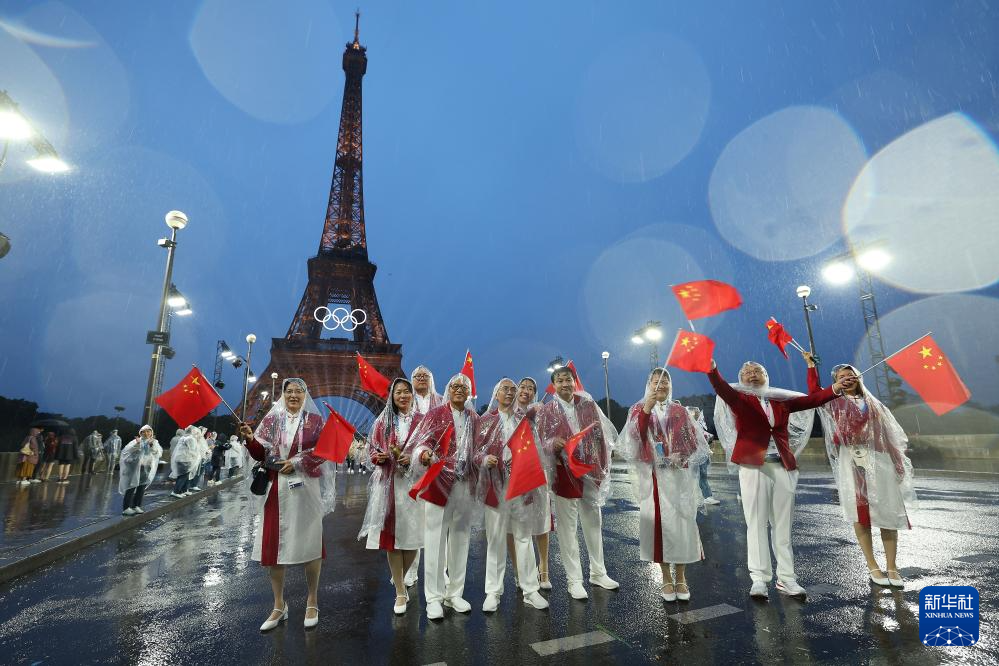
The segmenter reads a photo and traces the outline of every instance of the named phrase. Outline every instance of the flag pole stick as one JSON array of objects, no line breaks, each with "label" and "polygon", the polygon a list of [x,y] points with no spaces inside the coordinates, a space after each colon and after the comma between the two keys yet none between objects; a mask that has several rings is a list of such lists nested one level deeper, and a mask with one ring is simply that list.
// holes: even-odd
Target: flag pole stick
[{"label": "flag pole stick", "polygon": [[690,328],[691,331],[696,333],[696,330],[691,320],[688,319],[688,324]]},{"label": "flag pole stick", "polygon": [[[792,336],[790,342],[791,345],[797,350],[802,353],[805,353],[805,351],[799,343]],[[777,321],[772,315],[770,319],[776,323]],[[786,328],[785,331],[786,333]]]},{"label": "flag pole stick", "polygon": [[861,376],[867,372],[877,367],[892,357],[898,354],[922,339],[932,334],[932,332],[930,331],[909,343],[883,359],[860,373]]},{"label": "flag pole stick", "polygon": [[[221,401],[225,406],[231,412],[233,416],[239,423],[243,422],[232,407],[228,403],[221,395],[215,386],[211,384],[209,384]],[[195,363],[193,367],[197,367]]]},{"label": "flag pole stick", "polygon": [[682,332],[682,329],[678,329],[678,331],[674,339],[674,341],[670,348],[670,352],[667,358],[667,362],[663,364],[663,368],[668,364],[669,360],[672,356],[680,336]]}]

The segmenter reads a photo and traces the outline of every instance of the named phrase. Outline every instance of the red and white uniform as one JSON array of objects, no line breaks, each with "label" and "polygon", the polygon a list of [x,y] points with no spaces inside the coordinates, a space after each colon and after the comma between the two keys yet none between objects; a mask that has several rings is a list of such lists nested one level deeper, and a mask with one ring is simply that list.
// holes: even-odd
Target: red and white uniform
[{"label": "red and white uniform", "polygon": [[[422,415],[411,411],[409,415],[397,414],[387,409],[372,425],[370,436],[370,456],[374,469],[369,482],[368,505],[361,533],[367,537],[366,544],[367,549],[398,550],[416,550],[423,547],[424,533],[424,503],[411,498],[408,493],[410,485],[404,475],[406,471],[398,462],[392,450],[403,451],[422,419]],[[383,463],[377,463],[375,457],[379,454],[386,454],[389,458]],[[386,423],[387,419],[393,419],[391,424]]]}]

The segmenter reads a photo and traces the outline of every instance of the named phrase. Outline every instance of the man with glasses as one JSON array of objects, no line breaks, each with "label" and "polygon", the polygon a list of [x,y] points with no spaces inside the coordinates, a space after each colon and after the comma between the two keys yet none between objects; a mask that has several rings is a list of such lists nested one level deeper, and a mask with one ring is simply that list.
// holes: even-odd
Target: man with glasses
[{"label": "man with glasses", "polygon": [[443,396],[435,391],[434,379],[433,375],[426,366],[420,365],[415,368],[411,375],[411,379],[414,391],[414,407],[416,412],[425,415],[431,410],[445,403]]},{"label": "man with glasses", "polygon": [[471,392],[470,380],[460,373],[450,379],[446,391],[448,403],[430,410],[411,437],[406,452],[414,462],[414,478],[420,479],[433,463],[443,460],[443,468],[438,476],[416,496],[426,502],[424,547],[425,551],[424,585],[428,620],[443,619],[443,605],[462,613],[470,612],[471,606],[462,596],[465,582],[470,530],[476,502],[473,492],[474,472],[472,457],[475,431],[478,417],[465,403]]}]

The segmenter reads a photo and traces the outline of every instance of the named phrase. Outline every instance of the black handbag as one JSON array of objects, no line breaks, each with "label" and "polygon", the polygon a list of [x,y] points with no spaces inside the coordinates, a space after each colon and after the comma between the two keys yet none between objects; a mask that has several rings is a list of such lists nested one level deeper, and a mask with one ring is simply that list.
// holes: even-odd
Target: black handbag
[{"label": "black handbag", "polygon": [[269,483],[269,471],[264,465],[264,463],[258,462],[254,466],[251,472],[252,478],[250,489],[253,494],[261,496],[265,495],[267,491]]}]

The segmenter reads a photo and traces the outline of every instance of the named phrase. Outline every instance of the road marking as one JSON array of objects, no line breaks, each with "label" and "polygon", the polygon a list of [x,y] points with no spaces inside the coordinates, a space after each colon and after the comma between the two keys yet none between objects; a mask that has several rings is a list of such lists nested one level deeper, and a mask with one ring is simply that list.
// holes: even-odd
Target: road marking
[{"label": "road marking", "polygon": [[557,653],[597,645],[615,640],[612,636],[603,631],[594,631],[586,633],[545,641],[534,642],[530,646],[541,656],[550,656]]},{"label": "road marking", "polygon": [[683,624],[688,624],[716,618],[731,614],[743,612],[742,609],[723,603],[690,611],[686,611],[668,616]]}]

